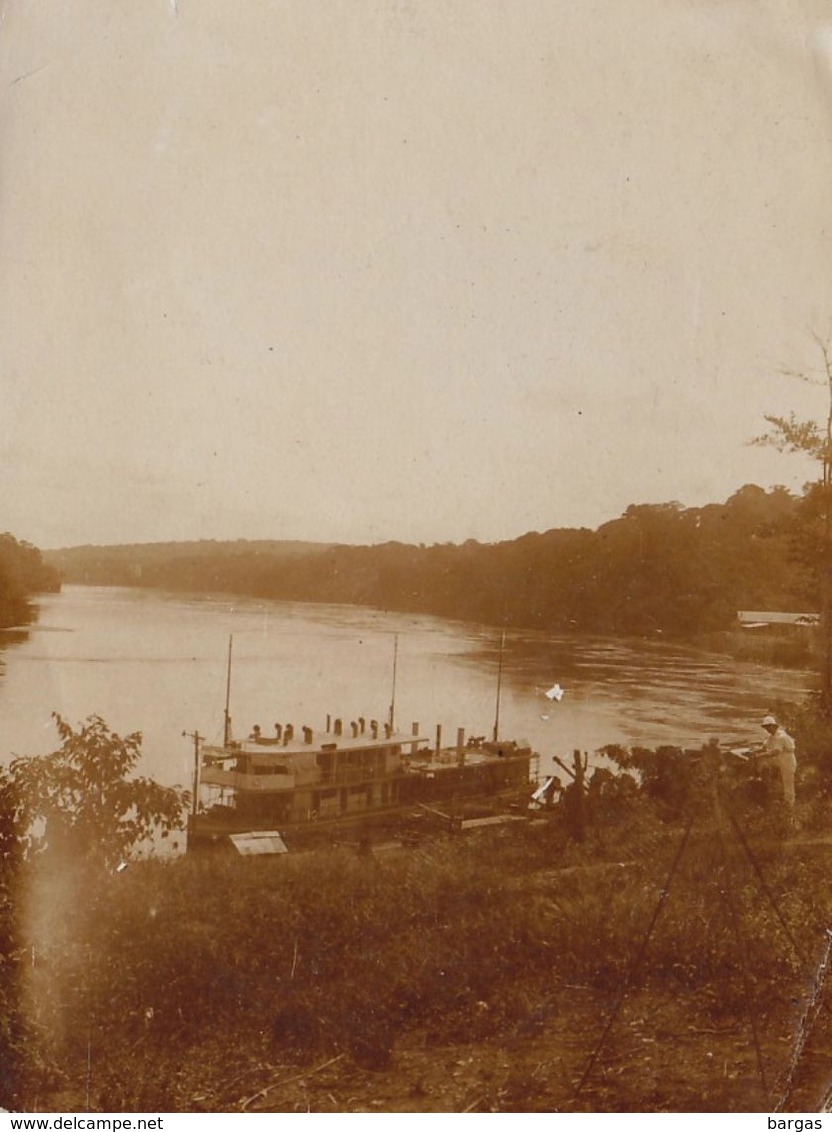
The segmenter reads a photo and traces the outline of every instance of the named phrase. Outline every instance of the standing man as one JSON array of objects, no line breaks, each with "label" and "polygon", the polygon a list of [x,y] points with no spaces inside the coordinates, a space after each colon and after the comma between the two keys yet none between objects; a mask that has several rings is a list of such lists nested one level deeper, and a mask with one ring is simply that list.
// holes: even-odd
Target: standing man
[{"label": "standing man", "polygon": [[782,785],[783,799],[790,814],[793,812],[795,801],[795,781],[796,761],[794,740],[778,722],[774,716],[768,715],[762,720],[762,726],[769,735],[761,749],[752,756],[763,766],[779,770]]}]

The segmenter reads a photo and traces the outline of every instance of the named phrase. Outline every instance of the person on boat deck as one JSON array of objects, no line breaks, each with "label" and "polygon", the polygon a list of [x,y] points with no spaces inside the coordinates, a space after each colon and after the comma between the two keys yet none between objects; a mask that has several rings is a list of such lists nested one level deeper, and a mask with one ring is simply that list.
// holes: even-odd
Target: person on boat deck
[{"label": "person on boat deck", "polygon": [[261,738],[261,728],[259,724],[255,724],[249,737],[250,740],[257,741]]},{"label": "person on boat deck", "polygon": [[761,766],[779,770],[782,787],[783,799],[790,812],[795,806],[795,781],[796,761],[794,740],[774,716],[768,715],[762,720],[762,726],[768,734],[768,738],[759,751],[753,753],[752,757]]}]

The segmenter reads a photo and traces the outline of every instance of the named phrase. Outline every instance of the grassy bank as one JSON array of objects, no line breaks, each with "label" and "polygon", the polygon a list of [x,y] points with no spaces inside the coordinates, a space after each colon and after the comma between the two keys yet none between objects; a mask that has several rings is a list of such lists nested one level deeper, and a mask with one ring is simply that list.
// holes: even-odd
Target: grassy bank
[{"label": "grassy bank", "polygon": [[[567,1060],[524,1100],[503,1082],[487,1103],[506,1112],[630,1105],[644,1111],[693,1102],[639,1094],[638,1074],[615,1084],[616,1040],[601,1053],[593,1087],[575,1094],[588,1058],[624,988],[650,1010],[690,1003],[683,1026],[745,1034],[742,1057],[749,1058],[748,1018],[765,1033],[793,1032],[811,988],[832,906],[825,881],[829,848],[789,849],[756,818],[747,827],[753,862],[724,820],[718,825],[706,798],[684,843],[686,820],[665,820],[648,804],[597,813],[586,843],[571,843],[557,818],[433,842],[420,848],[364,856],[345,849],[273,859],[195,858],[135,864],[119,874],[89,874],[42,860],[25,870],[20,930],[27,961],[20,968],[24,1019],[16,1107],[103,1111],[211,1111],[240,1108],[244,1097],[277,1075],[292,1082],[315,1070],[323,1093],[306,1102],[322,1110],[348,1110],[363,1073],[374,1089],[417,1059],[443,1059],[451,1046],[491,1053],[509,1076],[530,1057]],[[753,1064],[742,1086],[725,1082],[738,1110],[762,1108]],[[775,1044],[763,1051],[772,1079],[786,1070],[789,1050]],[[275,1112],[293,1110],[289,1085],[261,1097]],[[415,1099],[387,1100],[390,1111],[410,1111]],[[558,1030],[568,1010],[576,1011],[568,1036]],[[452,1102],[430,1098],[428,1108]]]}]

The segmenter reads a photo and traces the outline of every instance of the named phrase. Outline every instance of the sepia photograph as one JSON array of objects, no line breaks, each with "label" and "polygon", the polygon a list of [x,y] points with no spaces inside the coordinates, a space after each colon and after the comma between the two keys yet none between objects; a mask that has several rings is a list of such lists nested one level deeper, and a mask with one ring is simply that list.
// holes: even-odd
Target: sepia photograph
[{"label": "sepia photograph", "polygon": [[[9,1128],[179,1129],[176,1119],[366,1114],[754,1114],[759,1130],[821,1128],[832,1103],[832,61],[832,7],[827,0],[76,0],[0,0],[0,1111]],[[75,1114],[76,1124],[20,1122],[15,1114]],[[133,1114],[133,1124],[94,1123],[95,1114]]]}]

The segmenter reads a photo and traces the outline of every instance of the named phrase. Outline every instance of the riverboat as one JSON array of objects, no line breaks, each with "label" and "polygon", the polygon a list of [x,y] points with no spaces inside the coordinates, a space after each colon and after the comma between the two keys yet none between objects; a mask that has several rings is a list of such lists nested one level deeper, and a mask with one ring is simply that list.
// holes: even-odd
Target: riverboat
[{"label": "riverboat", "polygon": [[467,738],[458,728],[455,745],[442,747],[442,727],[437,725],[433,747],[414,722],[408,734],[394,727],[398,642],[395,638],[391,701],[386,723],[360,717],[345,726],[343,720],[328,714],[325,728],[317,733],[310,726],[276,723],[269,736],[256,724],[245,741],[232,738],[230,707],[232,643],[229,638],[225,713],[222,745],[206,745],[195,731],[193,801],[187,829],[187,849],[234,848],[241,853],[278,852],[319,842],[350,838],[361,842],[384,830],[407,834],[416,825],[438,820],[449,829],[495,816],[495,808],[515,801],[526,806],[534,755],[529,745],[499,739],[500,697],[504,635],[501,641],[494,726],[490,742],[484,736]]},{"label": "riverboat", "polygon": [[196,802],[188,824],[188,850],[249,845],[296,848],[319,840],[360,839],[383,829],[389,832],[436,821],[451,827],[527,795],[533,754],[528,746],[509,741],[468,738],[458,730],[454,746],[441,746],[441,727],[432,746],[415,724],[410,733],[396,731],[390,723],[358,719],[345,728],[341,720],[329,718],[319,734],[309,727],[275,724],[274,734],[266,736],[257,727],[243,742],[228,738],[221,746],[197,745],[194,786]]}]

